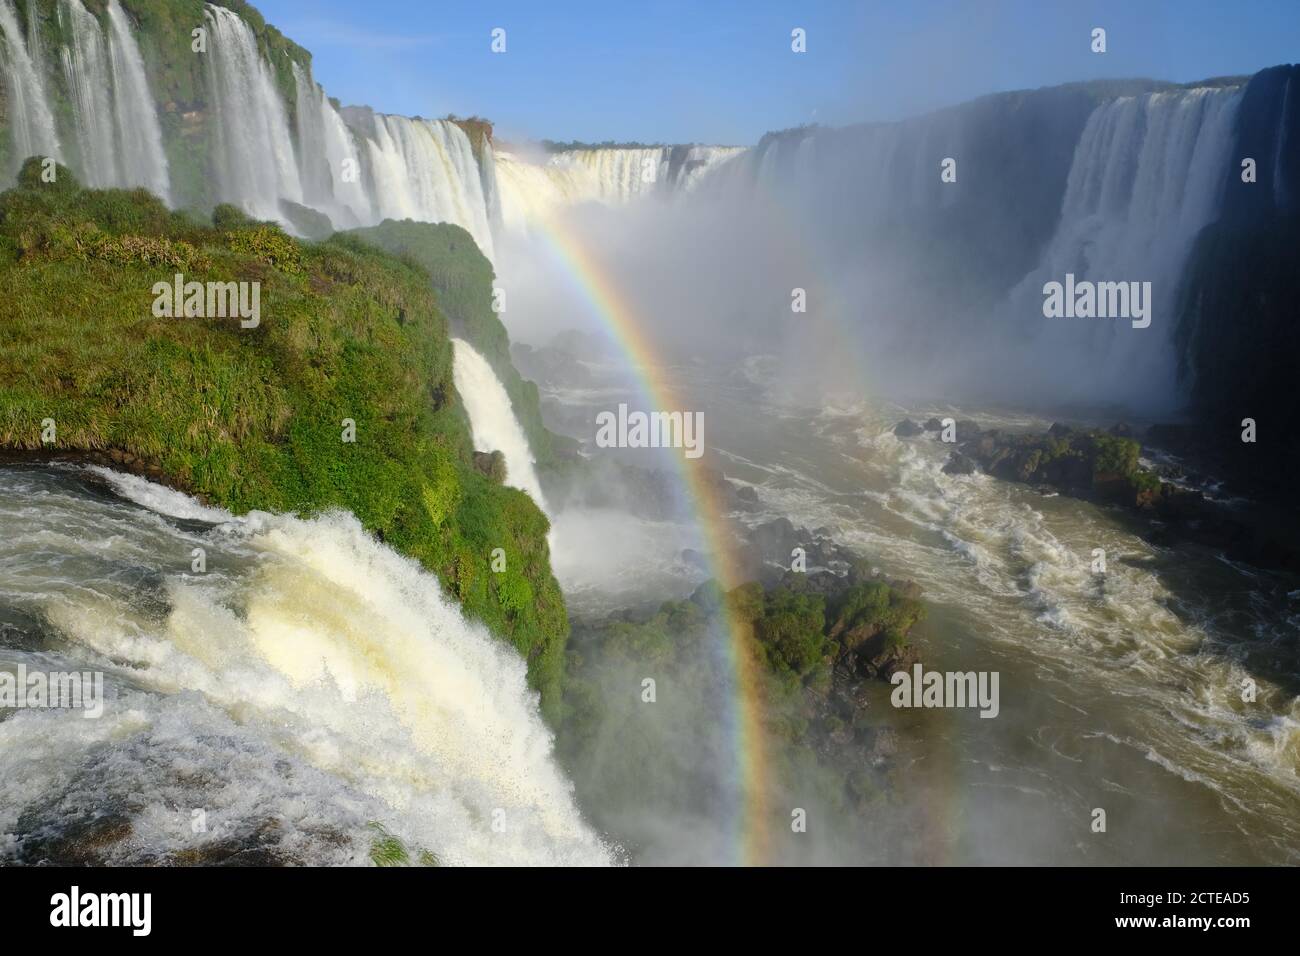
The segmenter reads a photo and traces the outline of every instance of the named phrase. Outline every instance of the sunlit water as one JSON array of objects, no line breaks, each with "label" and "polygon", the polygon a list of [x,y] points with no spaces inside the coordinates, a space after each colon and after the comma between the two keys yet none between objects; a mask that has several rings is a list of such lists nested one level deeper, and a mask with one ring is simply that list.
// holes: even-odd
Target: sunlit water
[{"label": "sunlit water", "polygon": [[[104,670],[110,703],[97,721],[69,711],[18,711],[0,722],[0,856],[32,861],[51,848],[93,844],[102,858],[123,862],[182,862],[220,846],[262,850],[277,859],[317,863],[366,862],[377,823],[445,862],[603,863],[613,855],[581,819],[576,798],[550,756],[551,743],[517,657],[442,598],[435,579],[366,536],[351,518],[231,517],[179,495],[119,475],[106,487],[70,469],[0,468],[0,667]],[[757,490],[761,507],[750,523],[783,514],[805,527],[827,527],[891,576],[913,578],[924,587],[931,617],[914,634],[928,668],[999,672],[1001,714],[989,721],[970,711],[896,711],[884,683],[874,688],[870,707],[903,737],[893,784],[921,821],[920,838],[898,846],[899,862],[1126,863],[1280,863],[1300,858],[1300,738],[1296,696],[1297,583],[1231,564],[1203,548],[1154,548],[1128,529],[1123,513],[981,476],[943,476],[947,448],[930,437],[902,441],[891,434],[898,418],[950,414],[1008,428],[1044,428],[1047,420],[939,407],[906,409],[862,403],[803,409],[768,401],[754,383],[677,369],[706,418],[713,463]],[[577,546],[556,564],[565,590],[586,615],[687,593],[707,573],[679,556],[699,538],[684,524],[561,510],[555,522]],[[1091,571],[1093,548],[1107,551],[1106,575]],[[1106,812],[1106,832],[1091,830],[1096,808]],[[1246,679],[1259,687],[1254,703],[1241,700]],[[191,569],[195,548],[205,551],[206,571]],[[503,809],[508,828],[493,830],[494,811]],[[194,831],[194,810],[203,810],[206,830]]]},{"label": "sunlit water", "polygon": [[[784,515],[808,529],[824,526],[891,576],[913,579],[923,586],[931,615],[914,633],[927,668],[999,672],[1002,713],[990,721],[969,710],[895,710],[882,683],[871,700],[878,718],[904,733],[898,782],[903,800],[924,808],[925,837],[906,854],[906,862],[1246,864],[1300,862],[1300,663],[1295,646],[1300,604],[1298,583],[1232,564],[1204,548],[1156,548],[1128,529],[1123,512],[983,476],[944,476],[949,449],[933,436],[900,440],[891,431],[900,418],[954,415],[992,428],[1044,430],[1052,423],[1031,415],[939,406],[911,408],[851,401],[816,409],[794,407],[771,400],[755,377],[716,372],[702,365],[668,371],[706,418],[711,460],[734,480],[755,486],[763,508],[746,522]],[[1107,572],[1092,573],[1094,548],[1106,549]],[[1242,701],[1243,681],[1258,686],[1254,703]],[[1096,809],[1105,810],[1105,833],[1093,832]],[[572,393],[550,396],[580,406]]]},{"label": "sunlit water", "polygon": [[111,475],[109,488],[92,483],[79,469],[0,468],[0,669],[103,671],[107,687],[103,716],[91,720],[75,709],[8,709],[0,721],[0,860],[182,863],[256,851],[253,862],[368,863],[378,824],[402,841],[415,861],[424,849],[446,864],[588,864],[609,862],[611,854],[579,816],[567,781],[552,759],[552,741],[515,650],[464,618],[433,576],[368,536],[352,516],[336,513],[309,520],[256,513],[240,520],[138,479]]}]

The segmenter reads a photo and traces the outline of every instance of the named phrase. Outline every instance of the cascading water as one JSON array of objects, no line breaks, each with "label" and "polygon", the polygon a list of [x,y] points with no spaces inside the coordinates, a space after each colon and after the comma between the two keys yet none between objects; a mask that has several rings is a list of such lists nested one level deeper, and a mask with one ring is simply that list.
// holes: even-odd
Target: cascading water
[{"label": "cascading water", "polygon": [[61,159],[62,155],[53,115],[50,109],[40,71],[29,55],[12,0],[0,0],[0,36],[3,40],[3,59],[9,97],[8,108],[12,141],[10,156],[10,168],[15,172],[26,158],[37,155]]},{"label": "cascading water", "polygon": [[502,222],[508,231],[525,232],[530,223],[542,222],[560,208],[586,202],[621,205],[646,195],[679,193],[695,187],[702,178],[724,161],[745,151],[735,147],[694,146],[690,147],[615,148],[561,150],[550,155],[544,162],[534,163],[507,151],[496,152],[495,180],[500,186]]},{"label": "cascading water", "polygon": [[113,114],[116,124],[122,184],[146,188],[168,202],[170,198],[169,173],[155,101],[149,86],[143,61],[129,21],[117,0],[109,0],[106,9],[109,27],[108,44],[113,96]]},{"label": "cascading water", "polygon": [[654,190],[665,177],[667,162],[666,150],[659,148],[631,148],[627,149],[604,149],[564,151],[555,155],[551,162],[556,165],[577,167],[583,171],[593,190],[593,198],[614,204],[620,204]]},{"label": "cascading water", "polygon": [[372,222],[372,204],[361,181],[361,160],[351,133],[321,87],[313,81],[298,64],[294,62],[293,67],[297,97],[296,109],[301,180],[306,204],[329,214],[336,227],[347,229]]},{"label": "cascading water", "polygon": [[207,61],[215,130],[214,165],[218,183],[218,194],[223,200],[241,204],[256,216],[269,219],[281,219],[280,199],[301,203],[303,196],[287,113],[268,66],[259,53],[256,39],[250,28],[231,10],[208,4],[204,13],[211,37]]},{"label": "cascading water", "polygon": [[102,187],[117,185],[120,177],[109,96],[107,52],[99,22],[78,0],[61,0],[58,9],[63,28],[71,37],[71,43],[61,49],[62,66],[71,97],[80,161],[77,172],[88,186]]},{"label": "cascading water", "polygon": [[612,205],[622,204],[649,193],[689,188],[713,165],[744,150],[734,147],[695,146],[691,147],[612,148],[564,150],[553,155],[549,165],[581,169],[590,185],[592,199]]},{"label": "cascading water", "polygon": [[497,150],[495,154],[496,179],[499,190],[503,228],[508,232],[522,234],[528,231],[530,224],[543,222],[563,207],[591,200],[591,185],[581,169],[574,167],[564,167],[548,163],[533,163],[506,150]]},{"label": "cascading water", "polygon": [[110,0],[106,10],[110,28],[107,39],[99,21],[77,0],[60,0],[57,13],[72,42],[61,50],[62,66],[70,97],[79,156],[77,171],[82,181],[93,187],[142,186],[167,201],[169,197],[168,168],[155,106],[146,78],[143,63],[128,21],[117,0]]},{"label": "cascading water", "polygon": [[[1057,230],[1039,265],[1009,295],[1010,309],[1034,330],[1034,351],[1077,363],[1073,379],[1057,378],[1062,389],[1074,388],[1076,395],[1060,394],[1061,399],[1100,395],[1154,409],[1175,399],[1174,315],[1183,265],[1197,232],[1217,215],[1225,185],[1240,89],[1235,88],[1195,89],[1118,98],[1099,106],[1090,117],[1074,154]],[[1122,319],[1045,319],[1042,314],[1044,282],[1063,281],[1069,272],[1079,281],[1113,282],[1148,281],[1152,283],[1151,328],[1136,329]]]},{"label": "cascading water", "polygon": [[[445,864],[602,864],[611,854],[582,821],[565,779],[551,757],[552,741],[517,653],[463,617],[432,575],[374,540],[352,516],[336,513],[308,520],[257,513],[238,520],[132,476],[107,473],[112,486],[139,506],[91,486],[75,471],[0,469],[0,564],[0,669],[104,671],[107,700],[99,720],[70,709],[21,710],[0,723],[0,859],[30,862],[61,858],[89,842],[106,863],[163,863],[222,859],[314,863],[365,863],[378,824],[403,841],[414,861],[423,849]],[[195,547],[208,554],[205,573],[190,572]],[[113,838],[84,828],[88,810]],[[192,830],[192,808],[203,808],[205,828]]]},{"label": "cascading water", "polygon": [[[233,10],[207,3],[203,14],[211,36],[206,65],[213,145],[214,199],[238,204],[257,217],[285,221],[281,200],[305,204],[327,215],[336,229],[374,224],[386,218],[455,223],[469,231],[484,254],[493,259],[494,230],[523,231],[559,206],[593,201],[616,206],[648,193],[691,189],[707,171],[741,150],[721,147],[669,147],[561,151],[539,166],[496,151],[486,138],[478,158],[465,132],[455,122],[384,115],[362,108],[338,111],[302,65],[291,64],[296,87],[293,129],[272,69],[263,57],[252,29]],[[58,12],[69,42],[57,52],[71,107],[78,176],[91,187],[143,186],[170,202],[170,177],[158,114],[131,21],[117,0],[109,0],[103,22],[79,0],[58,0]],[[61,158],[57,126],[44,87],[35,31],[27,43],[12,0],[0,0],[0,34],[9,93],[13,169],[31,154]]]},{"label": "cascading water", "polygon": [[359,111],[354,120],[365,140],[374,205],[379,218],[456,223],[469,231],[485,255],[492,259],[493,249],[491,231],[479,170],[468,136],[455,123],[445,120],[426,120]]},{"label": "cascading water", "polygon": [[469,417],[475,449],[479,451],[501,451],[506,462],[506,484],[526,492],[543,511],[547,510],[535,469],[533,457],[525,434],[514,413],[508,393],[485,358],[464,340],[453,339],[454,355],[453,378]]},{"label": "cascading water", "polygon": [[482,150],[479,162],[480,176],[489,224],[494,233],[502,228],[503,222],[500,189],[497,179],[495,151],[489,138],[483,137]]}]

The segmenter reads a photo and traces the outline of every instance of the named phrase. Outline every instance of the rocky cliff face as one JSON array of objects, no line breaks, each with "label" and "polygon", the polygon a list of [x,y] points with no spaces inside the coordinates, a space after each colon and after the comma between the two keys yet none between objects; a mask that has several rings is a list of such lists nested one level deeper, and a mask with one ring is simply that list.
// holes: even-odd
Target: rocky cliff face
[{"label": "rocky cliff face", "polygon": [[[1288,66],[1262,71],[1248,82],[1239,111],[1233,166],[1225,193],[1222,216],[1201,233],[1187,268],[1180,309],[1177,343],[1182,374],[1189,387],[1195,428],[1181,435],[1182,444],[1209,457],[1237,485],[1289,500],[1300,461],[1300,448],[1292,437],[1300,414],[1300,398],[1295,387],[1295,366],[1300,354],[1300,325],[1296,321],[1300,282],[1300,67]],[[1245,418],[1257,423],[1257,441],[1242,441]],[[1255,161],[1254,181],[1243,180],[1241,162],[1248,159]]]}]

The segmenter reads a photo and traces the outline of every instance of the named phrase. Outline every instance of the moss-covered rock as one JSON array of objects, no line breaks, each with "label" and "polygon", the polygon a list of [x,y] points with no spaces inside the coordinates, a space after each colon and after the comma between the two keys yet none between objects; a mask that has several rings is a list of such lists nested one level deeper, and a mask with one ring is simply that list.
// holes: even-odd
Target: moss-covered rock
[{"label": "moss-covered rock", "polygon": [[887,704],[887,689],[873,679],[888,676],[891,660],[908,667],[917,655],[884,654],[878,670],[863,654],[867,642],[848,650],[830,636],[852,628],[906,635],[923,611],[911,589],[852,571],[843,576],[826,573],[790,575],[776,587],[750,583],[723,594],[715,581],[704,584],[688,600],[667,602],[649,615],[628,614],[594,625],[577,625],[569,651],[563,715],[557,738],[558,751],[594,824],[625,835],[634,860],[644,843],[655,844],[656,834],[638,826],[648,807],[672,820],[696,818],[729,766],[714,747],[730,747],[727,727],[734,718],[734,665],[746,673],[743,692],[754,721],[745,728],[748,744],[768,756],[762,787],[774,806],[833,806],[848,819],[865,819],[866,807],[890,791],[890,759],[898,743],[869,700]]},{"label": "moss-covered rock", "polygon": [[351,230],[346,234],[397,255],[425,270],[431,278],[441,308],[450,320],[454,331],[485,357],[509,394],[515,414],[525,431],[535,459],[540,467],[551,466],[576,443],[549,431],[543,425],[537,384],[522,378],[511,362],[509,335],[493,307],[493,269],[468,232],[458,225],[386,220],[378,226]]},{"label": "moss-covered rock", "polygon": [[[54,186],[32,179],[27,168],[20,187],[0,195],[0,292],[9,306],[0,330],[0,449],[37,455],[93,456],[149,475],[241,514],[253,509],[312,513],[332,508],[348,509],[385,542],[436,572],[450,595],[523,654],[549,714],[558,703],[568,616],[549,564],[547,519],[526,495],[476,468],[467,421],[453,386],[448,322],[426,272],[352,237],[314,245],[299,242],[273,226],[221,213],[222,226],[197,224],[189,214],[172,212],[145,191],[81,190],[69,174]],[[260,324],[249,329],[233,318],[161,318],[154,315],[155,283],[170,283],[179,271],[186,281],[260,283]],[[494,548],[506,550],[507,571],[492,574],[490,560]],[[43,420],[57,423],[57,441],[42,443]],[[483,281],[482,296],[491,295],[481,270],[463,282]],[[355,427],[355,441],[343,440],[348,421]]]},{"label": "moss-covered rock", "polygon": [[[977,463],[985,472],[1007,480],[1051,486],[1073,495],[1138,505],[1165,486],[1158,477],[1139,464],[1141,445],[1136,439],[1098,429],[1073,429],[1057,423],[1044,435],[1019,434],[991,431],[965,441],[954,455]],[[1177,490],[1167,486],[1169,495]]]}]

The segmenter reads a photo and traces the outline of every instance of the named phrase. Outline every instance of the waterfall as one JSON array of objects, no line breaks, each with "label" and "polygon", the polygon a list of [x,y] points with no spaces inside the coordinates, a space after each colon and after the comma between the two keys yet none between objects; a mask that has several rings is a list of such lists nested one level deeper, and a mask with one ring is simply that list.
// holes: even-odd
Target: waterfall
[{"label": "waterfall", "polygon": [[292,66],[295,81],[300,172],[305,203],[317,209],[325,211],[339,228],[351,228],[372,223],[371,202],[361,181],[361,160],[351,133],[323,89],[295,62]]},{"label": "waterfall", "polygon": [[548,165],[580,169],[588,185],[591,200],[613,205],[619,205],[650,193],[683,190],[695,184],[713,165],[742,151],[738,148],[709,146],[686,147],[612,148],[565,150],[555,153]]},{"label": "waterfall", "polygon": [[[600,865],[611,856],[580,816],[517,651],[465,618],[434,575],[374,539],[351,515],[335,512],[309,520],[257,512],[238,520],[133,476],[108,474],[116,499],[66,471],[0,469],[1,610],[35,626],[33,641],[57,634],[49,653],[0,644],[0,668],[104,671],[106,702],[96,721],[72,709],[22,710],[0,724],[0,861],[40,856],[39,845],[70,829],[74,844],[88,813],[124,814],[122,834],[97,847],[113,863],[157,863],[231,849],[282,854],[295,863],[365,864],[378,822],[415,852],[424,848],[449,865]],[[204,547],[209,571],[189,574],[189,553]],[[207,828],[198,834],[191,829],[191,807],[205,807]]]},{"label": "waterfall", "polygon": [[[1014,314],[1031,329],[1039,359],[1051,363],[1061,389],[1091,396],[1152,406],[1175,400],[1175,355],[1172,343],[1177,298],[1183,266],[1198,231],[1217,216],[1229,167],[1240,88],[1201,88],[1114,99],[1097,107],[1088,121],[1074,154],[1056,232],[1037,267],[1009,294]],[[1135,330],[1127,321],[1108,319],[1046,319],[1042,317],[1043,284],[1063,280],[1068,272],[1078,281],[1151,281],[1151,328]]]},{"label": "waterfall", "polygon": [[82,181],[89,186],[102,188],[117,185],[120,180],[117,149],[112,122],[107,50],[98,20],[84,8],[80,0],[61,0],[58,9],[62,27],[71,37],[71,44],[61,49],[62,64],[72,103],[77,145],[80,153],[77,171]]},{"label": "waterfall", "polygon": [[[1121,404],[1152,412],[1171,411],[1179,400],[1172,335],[1183,266],[1198,231],[1217,216],[1228,177],[1239,91],[1235,88],[1172,89],[1096,100],[1075,88],[1039,90],[1013,109],[996,97],[896,123],[773,133],[741,159],[725,163],[695,193],[698,202],[718,202],[713,216],[736,222],[724,240],[743,250],[752,275],[746,332],[781,286],[764,276],[796,268],[788,284],[813,287],[827,335],[838,325],[861,337],[856,352],[877,386],[896,395],[943,393],[984,399]],[[1151,328],[1134,328],[1127,319],[1050,319],[1043,316],[1043,284],[1064,281],[1069,273],[1079,282],[1151,282]],[[772,334],[792,368],[809,349],[809,327],[774,321]],[[939,176],[943,158],[956,156],[960,174],[948,184]],[[1034,151],[1007,152],[1005,141],[1041,141]],[[802,263],[786,254],[789,245],[808,250]],[[836,355],[829,341],[819,354]],[[772,234],[787,237],[773,249]]]},{"label": "waterfall", "polygon": [[368,112],[355,122],[362,126],[371,181],[372,197],[378,218],[407,219],[430,222],[450,222],[466,228],[488,259],[493,257],[493,242],[479,169],[468,136],[453,121],[418,119]]},{"label": "waterfall", "polygon": [[[205,62],[213,200],[237,204],[256,217],[284,221],[283,201],[305,204],[325,214],[337,229],[371,225],[387,218],[454,223],[466,229],[489,260],[494,258],[494,231],[523,231],[561,206],[591,201],[616,206],[650,194],[670,194],[691,189],[712,169],[741,150],[698,146],[563,150],[536,164],[496,150],[486,138],[477,157],[467,135],[455,122],[388,115],[361,108],[337,109],[302,64],[291,63],[294,101],[287,105],[272,65],[263,56],[253,29],[233,10],[207,3],[203,13],[210,37]],[[57,0],[57,13],[67,42],[56,52],[70,107],[70,141],[75,143],[73,165],[81,180],[91,187],[143,186],[170,202],[170,177],[158,110],[131,21],[118,0],[107,0],[101,19],[80,0]],[[44,89],[35,24],[27,41],[12,0],[0,0],[0,48],[8,84],[13,168],[29,155],[61,156],[58,127]]]},{"label": "waterfall", "polygon": [[548,511],[535,470],[533,457],[524,430],[515,416],[509,396],[487,360],[464,340],[453,338],[454,356],[453,376],[455,385],[469,417],[475,450],[481,451],[501,451],[506,463],[506,484],[526,492],[543,511]]},{"label": "waterfall", "polygon": [[500,189],[497,179],[495,151],[489,138],[484,137],[480,159],[480,175],[489,224],[494,233],[503,227],[503,218]]},{"label": "waterfall", "polygon": [[7,83],[11,136],[10,164],[13,171],[17,170],[25,159],[35,155],[62,158],[57,132],[39,70],[29,55],[12,0],[0,0],[0,36],[3,40],[3,61]]},{"label": "waterfall", "polygon": [[253,32],[233,11],[209,4],[204,8],[211,38],[207,61],[215,131],[214,166],[220,199],[240,204],[259,218],[281,219],[280,199],[301,203],[303,196],[286,110],[268,64],[261,58]]},{"label": "waterfall", "polygon": [[564,207],[589,202],[618,206],[648,195],[676,195],[696,187],[705,176],[724,161],[745,152],[738,147],[694,146],[672,147],[575,149],[555,151],[542,162],[531,162],[511,151],[496,152],[494,181],[499,185],[501,220],[507,231],[524,232],[531,223],[540,222]]},{"label": "waterfall", "polygon": [[71,103],[79,160],[76,171],[83,182],[91,187],[142,186],[168,201],[169,183],[167,163],[154,101],[145,76],[144,66],[129,23],[117,0],[108,3],[109,34],[107,40],[99,22],[78,0],[60,0],[58,11],[62,27],[71,37],[71,43],[61,49],[62,65]]},{"label": "waterfall", "polygon": [[593,189],[581,169],[547,163],[532,163],[504,149],[495,152],[496,178],[499,189],[503,228],[508,232],[525,233],[531,224],[543,222],[564,207],[592,200]]},{"label": "waterfall", "polygon": [[155,101],[149,86],[143,61],[129,21],[117,0],[109,0],[107,7],[109,38],[108,44],[113,94],[113,115],[116,125],[121,167],[120,184],[146,188],[168,202],[170,198],[169,172]]},{"label": "waterfall", "polygon": [[610,204],[621,204],[655,189],[666,176],[667,159],[665,150],[658,148],[633,148],[629,149],[604,149],[564,151],[555,155],[551,161],[553,165],[575,167],[582,170],[591,185],[592,199]]}]

